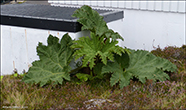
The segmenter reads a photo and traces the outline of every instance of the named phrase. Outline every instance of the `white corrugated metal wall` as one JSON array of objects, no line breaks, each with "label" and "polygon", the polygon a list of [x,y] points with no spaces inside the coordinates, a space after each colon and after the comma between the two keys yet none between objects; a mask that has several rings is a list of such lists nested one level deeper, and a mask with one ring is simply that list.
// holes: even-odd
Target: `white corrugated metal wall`
[{"label": "white corrugated metal wall", "polygon": [[124,43],[119,41],[119,45],[124,46],[135,49],[139,49],[152,50],[155,45],[155,47],[160,46],[162,49],[166,46],[181,46],[186,43],[185,32],[186,1],[180,0],[182,1],[164,0],[138,0],[140,1],[134,0],[125,0],[121,1],[117,0],[106,0],[102,1],[96,0],[49,0],[48,2],[55,6],[55,5],[60,6],[77,6],[79,7],[83,5],[88,5],[92,7],[97,8],[96,7],[104,9],[104,8],[109,9],[120,10],[124,10],[124,19],[121,20],[123,21],[116,21],[109,23],[108,24],[109,28],[113,29],[115,31],[119,32],[122,37],[124,37],[125,41]]},{"label": "white corrugated metal wall", "polygon": [[[89,1],[83,0],[85,1],[63,0],[65,1],[59,0],[49,0],[49,3],[53,3],[57,4],[61,3],[63,5],[71,5],[75,6],[80,5],[80,6],[85,4],[90,5],[96,7],[106,7],[110,9],[119,9],[124,10],[124,19],[115,21],[108,23],[108,27],[118,32],[124,38],[125,42],[119,41],[119,45],[127,47],[133,49],[143,49],[151,51],[154,45],[156,47],[159,45],[162,49],[166,46],[181,46],[186,43],[185,32],[185,1],[97,1]],[[1,26],[1,38],[2,36],[1,45],[3,45],[1,56],[1,74],[10,74],[14,68],[17,68],[19,74],[24,68],[27,72],[29,66],[31,62],[38,59],[35,49],[39,41],[40,42],[46,43],[46,39],[50,33],[56,36],[60,37],[67,32],[50,31],[35,29],[26,28],[22,27],[10,26]],[[71,33],[70,36],[77,39],[79,37],[84,36],[81,32],[79,33]]]},{"label": "white corrugated metal wall", "polygon": [[88,5],[98,7],[104,7],[115,8],[120,9],[118,8],[125,9],[141,10],[154,11],[170,12],[177,13],[186,13],[186,9],[185,6],[186,2],[184,1],[163,1],[165,0],[159,1],[146,0],[142,1],[128,1],[107,0],[103,1],[95,0],[77,0],[48,0],[49,3],[57,3],[69,5]]}]

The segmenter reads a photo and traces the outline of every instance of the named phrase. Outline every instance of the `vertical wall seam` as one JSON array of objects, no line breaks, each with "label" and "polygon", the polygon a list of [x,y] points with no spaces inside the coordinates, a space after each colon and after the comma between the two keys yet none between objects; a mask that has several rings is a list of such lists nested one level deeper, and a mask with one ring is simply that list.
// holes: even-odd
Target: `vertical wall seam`
[{"label": "vertical wall seam", "polygon": [[169,1],[169,12],[171,12],[171,1]]},{"label": "vertical wall seam", "polygon": [[161,11],[165,10],[164,9],[164,2],[162,0],[161,5]]},{"label": "vertical wall seam", "polygon": [[103,7],[105,7],[105,0],[103,2]]},{"label": "vertical wall seam", "polygon": [[110,2],[110,7],[112,7],[112,0]]},{"label": "vertical wall seam", "polygon": [[27,61],[27,65],[29,69],[29,64],[30,66],[29,62],[28,58],[29,60],[28,53],[28,46],[27,33],[26,28],[25,31],[25,36],[26,48]]},{"label": "vertical wall seam", "polygon": [[[13,51],[13,47],[12,34],[11,30],[12,31],[11,27],[10,26],[10,33],[11,45],[11,58],[13,58],[13,53],[14,55]],[[12,59],[13,63],[12,61],[13,65],[14,71],[15,69],[15,64],[14,59]]]},{"label": "vertical wall seam", "polygon": [[146,10],[148,10],[148,0],[146,2]]},{"label": "vertical wall seam", "polygon": [[124,6],[124,10],[126,7],[126,1],[124,1],[124,5],[123,3]]},{"label": "vertical wall seam", "polygon": [[119,0],[117,3],[117,8],[119,8]]},{"label": "vertical wall seam", "polygon": [[179,1],[177,1],[177,11],[175,12],[179,12]]},{"label": "vertical wall seam", "polygon": [[152,10],[156,11],[156,2],[154,0],[154,8],[153,6],[154,9]]}]

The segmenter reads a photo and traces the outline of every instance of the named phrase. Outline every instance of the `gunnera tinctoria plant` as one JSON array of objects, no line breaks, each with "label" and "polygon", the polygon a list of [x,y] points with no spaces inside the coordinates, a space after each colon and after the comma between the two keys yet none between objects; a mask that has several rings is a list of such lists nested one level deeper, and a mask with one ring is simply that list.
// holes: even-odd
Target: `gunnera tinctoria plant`
[{"label": "gunnera tinctoria plant", "polygon": [[[28,74],[25,75],[22,80],[26,83],[36,84],[40,84],[41,87],[47,84],[51,84],[55,85],[58,84],[62,84],[64,80],[70,81],[72,76],[83,82],[88,81],[99,79],[104,79],[109,73],[110,77],[110,85],[112,86],[118,83],[121,89],[122,88],[129,85],[130,79],[135,78],[139,79],[140,82],[145,83],[147,79],[163,81],[170,78],[164,71],[168,71],[173,72],[177,70],[176,66],[168,60],[158,57],[147,51],[141,50],[136,51],[121,47],[115,44],[118,43],[117,39],[124,40],[118,33],[108,28],[108,27],[102,16],[97,12],[90,7],[85,5],[80,8],[76,10],[72,16],[78,18],[78,22],[82,25],[82,30],[90,30],[90,37],[86,36],[82,36],[79,40],[72,40],[70,36],[67,34],[64,35],[60,41],[56,36],[49,35],[48,39],[47,41],[48,45],[44,45],[40,42],[37,47],[37,54],[41,60],[34,61],[29,69]],[[73,59],[79,59],[80,57],[82,60],[82,65],[72,66],[71,64],[75,63]],[[83,68],[88,68],[89,70],[88,74],[81,71],[79,71]]]}]

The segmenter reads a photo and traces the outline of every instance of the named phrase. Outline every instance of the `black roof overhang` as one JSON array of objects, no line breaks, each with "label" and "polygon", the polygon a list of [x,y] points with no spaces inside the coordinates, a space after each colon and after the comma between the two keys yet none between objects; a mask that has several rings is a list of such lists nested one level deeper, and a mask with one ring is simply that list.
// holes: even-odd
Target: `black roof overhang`
[{"label": "black roof overhang", "polygon": [[77,22],[68,21],[64,21],[50,20],[44,19],[28,18],[12,16],[7,16],[1,15],[1,19],[0,24],[5,25],[17,26],[22,27],[35,28],[39,29],[43,29],[59,31],[76,32],[81,31],[81,29],[82,25]]},{"label": "black roof overhang", "polygon": [[[68,11],[70,7],[57,7],[51,6],[45,5],[47,6],[41,5],[24,4],[18,5],[20,6],[24,6],[24,8],[27,8],[27,5],[29,8],[25,10],[18,9],[20,8],[14,8],[19,6],[17,5],[3,6],[1,14],[1,17],[0,24],[5,25],[17,26],[24,27],[33,28],[50,30],[59,31],[73,32],[77,32],[81,31],[81,27],[83,26],[76,21],[78,20],[70,17],[72,15],[67,14],[67,12],[65,12],[67,17],[67,15],[68,15],[70,19],[65,18],[64,20],[62,16],[55,15],[58,16],[51,19],[52,18],[49,18],[43,14],[43,16],[41,11],[36,14],[33,12],[38,10],[36,8],[30,15],[28,11],[31,7],[37,8],[41,10],[44,8],[46,12],[46,9],[55,10],[66,10]],[[104,10],[97,10],[104,18],[104,19],[107,23],[113,21],[124,18],[123,11]],[[72,8],[70,13],[76,9],[74,8]],[[48,13],[47,11],[47,14],[51,15],[53,14],[52,12]],[[40,13],[42,16],[43,17],[40,17]],[[4,9],[6,10],[3,10]]]}]

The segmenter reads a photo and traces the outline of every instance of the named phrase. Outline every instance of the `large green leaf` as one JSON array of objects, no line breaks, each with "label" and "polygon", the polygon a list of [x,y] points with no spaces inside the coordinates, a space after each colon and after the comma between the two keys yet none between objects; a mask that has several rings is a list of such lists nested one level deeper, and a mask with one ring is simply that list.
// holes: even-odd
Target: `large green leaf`
[{"label": "large green leaf", "polygon": [[141,50],[136,50],[138,51],[134,51],[130,56],[130,60],[128,69],[127,67],[125,71],[130,73],[137,78],[143,83],[147,82],[146,81],[146,79],[150,79],[163,81],[170,78],[169,77],[164,71],[166,71],[175,72],[177,69],[176,65],[175,65],[169,61],[169,60],[158,57],[157,57],[151,53],[147,51]]},{"label": "large green leaf", "polygon": [[123,47],[115,46],[118,42],[119,41],[111,41],[111,43],[109,39],[108,38],[106,42],[104,42],[104,38],[102,36],[101,39],[97,37],[96,36],[94,33],[91,33],[91,38],[87,37],[82,37],[78,40],[73,43],[75,44],[70,47],[74,48],[78,48],[74,54],[75,57],[76,55],[76,59],[81,58],[79,57],[84,57],[83,60],[83,67],[87,67],[88,63],[91,70],[95,65],[95,63],[97,56],[101,59],[102,63],[106,65],[108,60],[114,61],[114,55],[113,53],[120,55],[125,52],[125,49],[121,48]]},{"label": "large green leaf", "polygon": [[102,68],[102,74],[107,73],[112,73],[111,79],[110,80],[111,86],[112,86],[119,82],[120,88],[122,88],[125,86],[129,85],[130,81],[130,80],[133,76],[137,78],[143,83],[147,82],[146,81],[146,79],[158,80],[163,81],[167,79],[169,79],[169,77],[164,71],[176,72],[177,68],[174,64],[167,60],[159,57],[154,56],[153,54],[147,51],[142,50],[132,51],[134,50],[130,51],[133,52],[129,55],[129,57],[127,53],[122,54],[122,56],[116,55],[115,58],[115,62],[110,62]]},{"label": "large green leaf", "polygon": [[131,74],[127,72],[125,72],[125,67],[128,67],[129,59],[129,57],[127,53],[123,53],[122,56],[116,55],[115,56],[115,62],[109,62],[107,65],[103,66],[102,70],[102,74],[107,73],[112,73],[112,75],[110,79],[110,82],[111,86],[116,85],[114,84],[119,83],[120,88],[124,88],[122,87],[129,85],[130,81],[131,77],[132,79],[132,74]]},{"label": "large green leaf", "polygon": [[118,33],[113,31],[114,30],[108,29],[106,22],[104,21],[102,16],[100,16],[98,12],[94,10],[92,10],[92,8],[86,5],[85,5],[80,8],[76,10],[72,16],[75,17],[80,18],[77,21],[83,25],[82,28],[82,30],[89,30],[94,33],[98,36],[104,36],[106,38],[112,38],[114,40],[119,39],[123,40],[123,39]]},{"label": "large green leaf", "polygon": [[52,35],[49,36],[47,42],[48,42],[48,46],[46,46],[41,43],[37,46],[37,52],[40,59],[39,61],[36,61],[32,63],[32,67],[30,67],[27,76],[26,74],[22,80],[26,83],[30,83],[32,84],[34,83],[36,84],[39,83],[41,87],[49,82],[56,82],[53,84],[58,84],[56,83],[62,84],[63,80],[70,80],[70,74],[68,73],[71,69],[71,68],[68,64],[70,63],[72,59],[72,55],[74,52],[74,50],[69,47],[72,45],[72,40],[68,34],[65,34],[59,44],[59,40],[57,37],[53,37]]}]

